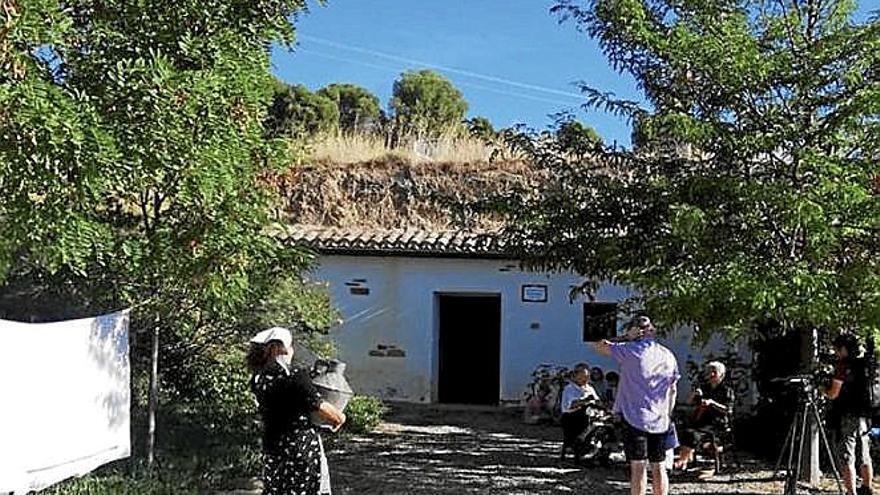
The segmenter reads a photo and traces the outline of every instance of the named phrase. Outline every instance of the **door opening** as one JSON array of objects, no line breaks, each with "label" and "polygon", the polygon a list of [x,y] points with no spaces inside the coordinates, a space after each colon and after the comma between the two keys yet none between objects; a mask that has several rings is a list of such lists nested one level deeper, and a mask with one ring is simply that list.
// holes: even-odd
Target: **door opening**
[{"label": "door opening", "polygon": [[439,325],[438,380],[438,401],[443,403],[498,405],[500,392],[500,349],[501,295],[443,295],[437,296]]}]

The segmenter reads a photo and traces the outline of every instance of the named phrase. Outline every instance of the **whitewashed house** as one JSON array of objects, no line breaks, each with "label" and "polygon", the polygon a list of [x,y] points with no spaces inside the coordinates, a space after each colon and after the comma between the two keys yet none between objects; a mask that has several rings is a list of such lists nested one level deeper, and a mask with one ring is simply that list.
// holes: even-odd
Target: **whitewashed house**
[{"label": "whitewashed house", "polygon": [[[593,302],[581,297],[571,300],[570,291],[584,279],[572,273],[545,273],[520,270],[518,263],[467,232],[427,232],[413,229],[383,230],[297,226],[291,231],[291,241],[311,246],[320,253],[319,265],[310,277],[328,284],[333,302],[340,311],[344,322],[331,333],[342,360],[348,363],[348,378],[357,392],[399,401],[477,404],[520,404],[534,369],[542,363],[570,366],[582,361],[607,370],[616,369],[612,361],[595,353],[587,342],[614,336],[621,322],[616,320],[617,304],[628,296],[625,288],[608,284],[600,287]],[[692,348],[688,331],[681,329],[661,339],[677,354],[683,375],[689,357],[701,362],[703,350]],[[708,346],[716,351],[724,344],[716,341]],[[685,377],[680,390],[688,390],[690,386]]]}]

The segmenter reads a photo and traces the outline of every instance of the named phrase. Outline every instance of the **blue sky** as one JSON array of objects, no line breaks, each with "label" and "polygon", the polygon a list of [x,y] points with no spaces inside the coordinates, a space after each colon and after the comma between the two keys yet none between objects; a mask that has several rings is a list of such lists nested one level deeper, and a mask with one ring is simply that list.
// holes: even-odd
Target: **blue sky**
[{"label": "blue sky", "polygon": [[[300,83],[314,90],[333,82],[349,82],[363,86],[379,96],[386,107],[393,82],[402,71],[409,69],[434,68],[451,79],[470,103],[469,116],[481,115],[490,118],[497,128],[522,123],[540,129],[551,123],[550,114],[569,109],[577,110],[579,119],[596,128],[608,143],[630,144],[629,124],[619,118],[594,111],[587,113],[579,109],[581,102],[575,83],[580,81],[623,98],[640,100],[633,78],[613,71],[595,43],[569,22],[560,25],[549,12],[552,0],[342,0],[329,0],[325,6],[311,5],[311,10],[296,21],[299,41],[294,53],[277,47],[273,54],[274,73],[289,83]],[[880,0],[862,0],[858,20],[865,20],[867,12],[880,8]]]},{"label": "blue sky", "polygon": [[379,96],[386,106],[394,81],[401,72],[408,69],[433,68],[451,79],[464,94],[470,106],[468,116],[485,115],[499,128],[520,122],[541,129],[552,122],[548,115],[566,109],[577,110],[579,119],[597,129],[607,141],[628,144],[630,132],[627,123],[613,116],[579,110],[582,100],[574,83],[581,81],[626,98],[638,98],[634,80],[611,70],[595,43],[569,23],[561,24],[548,11],[553,2],[541,0],[410,0],[404,4],[403,0],[330,0],[325,7],[312,4],[311,10],[296,21],[299,40],[294,52],[276,48],[273,54],[274,73],[289,83],[300,83],[314,90],[333,82],[351,82],[365,87]]}]

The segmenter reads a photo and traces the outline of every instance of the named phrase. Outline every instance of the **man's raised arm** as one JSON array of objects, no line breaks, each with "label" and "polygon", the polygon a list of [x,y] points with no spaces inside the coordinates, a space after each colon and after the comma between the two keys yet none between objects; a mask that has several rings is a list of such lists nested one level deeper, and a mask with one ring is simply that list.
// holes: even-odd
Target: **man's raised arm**
[{"label": "man's raised arm", "polygon": [[598,353],[604,356],[611,356],[611,342],[607,340],[601,340],[593,344],[595,348]]}]

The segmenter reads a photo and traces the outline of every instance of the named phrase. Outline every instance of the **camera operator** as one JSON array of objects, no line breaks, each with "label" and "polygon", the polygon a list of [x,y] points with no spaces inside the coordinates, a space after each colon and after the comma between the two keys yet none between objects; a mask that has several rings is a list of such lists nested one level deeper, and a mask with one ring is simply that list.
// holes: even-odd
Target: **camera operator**
[{"label": "camera operator", "polygon": [[[873,494],[871,482],[873,475],[872,463],[870,455],[870,443],[868,438],[870,409],[868,387],[867,360],[859,356],[859,342],[853,334],[843,334],[834,339],[833,345],[837,358],[834,375],[830,384],[824,392],[832,400],[828,426],[835,435],[839,464],[847,494]],[[857,492],[855,489],[856,460],[859,461],[862,486]]]}]

